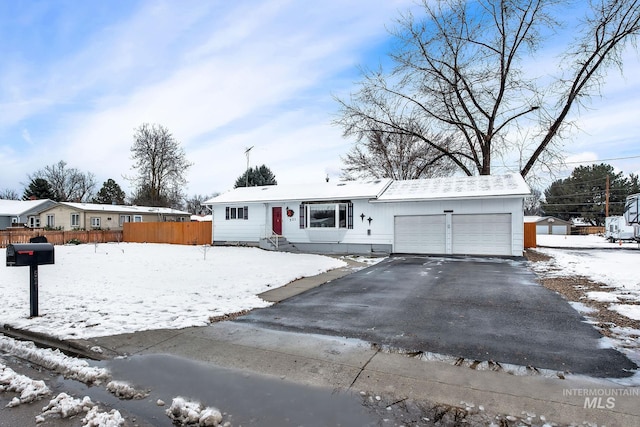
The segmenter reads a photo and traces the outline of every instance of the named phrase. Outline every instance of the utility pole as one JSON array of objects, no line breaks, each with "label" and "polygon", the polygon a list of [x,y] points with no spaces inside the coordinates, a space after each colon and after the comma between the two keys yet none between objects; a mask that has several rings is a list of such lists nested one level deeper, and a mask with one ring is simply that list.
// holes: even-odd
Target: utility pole
[{"label": "utility pole", "polygon": [[609,175],[607,175],[606,178],[606,184],[605,201],[606,199],[605,208],[605,217],[608,217],[609,215],[609,185],[610,187]]}]

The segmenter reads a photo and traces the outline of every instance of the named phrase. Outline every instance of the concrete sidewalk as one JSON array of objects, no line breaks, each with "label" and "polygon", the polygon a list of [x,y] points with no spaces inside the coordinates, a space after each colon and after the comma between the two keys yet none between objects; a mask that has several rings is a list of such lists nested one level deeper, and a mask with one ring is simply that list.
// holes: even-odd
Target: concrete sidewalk
[{"label": "concrete sidewalk", "polygon": [[[465,406],[461,402],[484,406],[488,412],[526,418],[523,413],[536,414],[539,425],[541,415],[549,421],[566,424],[592,423],[623,426],[640,425],[640,399],[638,388],[625,387],[609,381],[569,376],[565,379],[536,376],[517,376],[503,372],[481,371],[436,361],[426,361],[404,355],[384,352],[362,341],[323,336],[274,331],[232,322],[222,322],[211,326],[178,330],[161,330],[92,339],[91,344],[100,346],[114,353],[131,355],[161,353],[171,354],[224,367],[265,374],[300,383],[337,389],[347,389],[397,396],[398,400],[406,398],[434,402],[454,406]],[[587,394],[601,397],[595,399]]]}]

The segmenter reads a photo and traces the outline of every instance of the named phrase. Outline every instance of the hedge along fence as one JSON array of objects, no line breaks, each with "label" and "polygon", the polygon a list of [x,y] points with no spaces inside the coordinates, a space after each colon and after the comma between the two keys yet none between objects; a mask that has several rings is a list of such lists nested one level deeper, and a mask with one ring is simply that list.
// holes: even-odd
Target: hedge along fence
[{"label": "hedge along fence", "polygon": [[127,242],[146,243],[161,243],[180,244],[199,245],[210,244],[212,240],[212,221],[203,221],[201,222],[153,222],[141,223],[129,222],[124,224],[123,235],[123,241]]},{"label": "hedge along fence", "polygon": [[0,231],[0,247],[5,248],[8,244],[23,243],[29,243],[30,238],[41,236],[45,236],[48,242],[57,245],[65,244],[71,241],[82,243],[95,243],[118,242],[123,241],[123,234],[121,230],[91,230],[55,231],[51,230],[19,228],[20,229],[10,229]]}]

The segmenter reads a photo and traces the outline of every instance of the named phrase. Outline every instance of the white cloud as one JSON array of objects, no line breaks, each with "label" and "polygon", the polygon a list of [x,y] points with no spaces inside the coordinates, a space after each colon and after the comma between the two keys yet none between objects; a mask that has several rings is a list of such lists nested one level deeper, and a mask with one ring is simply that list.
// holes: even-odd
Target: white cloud
[{"label": "white cloud", "polygon": [[[391,1],[381,0],[326,1],[321,3],[280,0],[266,2],[189,2],[189,7],[170,1],[144,3],[130,14],[95,29],[84,38],[78,38],[77,45],[36,69],[23,60],[0,70],[0,135],[13,146],[0,146],[1,180],[16,188],[29,172],[63,159],[71,166],[96,173],[99,183],[111,177],[128,191],[123,175],[131,175],[130,147],[134,128],[145,122],[159,123],[169,128],[181,143],[194,166],[189,170],[189,194],[228,190],[247,165],[243,149],[253,145],[251,165],[267,164],[281,182],[315,181],[329,175],[338,178],[341,157],[351,145],[330,122],[337,107],[330,94],[348,94],[357,75],[356,65],[375,59],[364,57],[387,41],[386,26],[392,26],[397,11],[416,6],[412,0]],[[621,150],[635,150],[639,124],[634,113],[640,109],[635,94],[640,88],[634,79],[621,77],[613,71],[603,91],[608,98],[596,98],[578,121],[581,129],[565,147],[575,153],[590,153],[597,159],[616,157]],[[615,164],[624,170],[639,170],[640,162]],[[635,75],[639,65],[630,58],[626,76]],[[539,69],[553,66],[543,55],[537,63]],[[23,148],[14,141],[27,142]]]},{"label": "white cloud", "polygon": [[33,144],[33,142],[30,133],[27,129],[23,129],[21,135],[22,135],[22,139],[29,144]]}]

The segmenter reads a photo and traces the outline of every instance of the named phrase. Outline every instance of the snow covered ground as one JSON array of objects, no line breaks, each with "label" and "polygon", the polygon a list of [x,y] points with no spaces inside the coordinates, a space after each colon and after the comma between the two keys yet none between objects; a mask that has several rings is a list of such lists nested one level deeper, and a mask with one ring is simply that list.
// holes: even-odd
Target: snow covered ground
[{"label": "snow covered ground", "polygon": [[572,248],[611,248],[609,249],[623,248],[640,249],[640,245],[636,242],[627,241],[619,242],[609,242],[604,236],[596,235],[539,235],[536,236],[537,245],[543,247]]},{"label": "snow covered ground", "polygon": [[[111,243],[97,245],[55,246],[55,265],[39,266],[39,317],[29,319],[29,267],[0,267],[0,319],[5,324],[62,338],[84,338],[117,334],[153,329],[171,328],[175,329],[209,324],[209,318],[270,305],[256,295],[265,291],[282,286],[298,278],[315,275],[347,264],[343,261],[321,255],[295,254],[263,251],[255,248],[211,247],[192,246],[155,244]],[[0,259],[6,259],[6,249],[0,249]]]},{"label": "snow covered ground", "polygon": [[[596,235],[580,236],[565,236],[537,235],[537,245],[549,247],[538,247],[537,251],[553,257],[548,263],[538,263],[534,265],[537,271],[548,276],[564,277],[571,276],[583,276],[608,286],[611,291],[591,292],[587,294],[589,298],[597,301],[615,303],[634,302],[640,304],[640,273],[638,269],[638,264],[640,260],[640,249],[637,243],[610,243],[604,237]],[[627,314],[621,313],[636,320],[640,320],[640,305],[632,305],[625,309]],[[595,250],[601,248],[606,248],[611,250]]]},{"label": "snow covered ground", "polygon": [[[637,243],[609,243],[601,236],[594,235],[586,236],[545,236],[537,235],[538,245],[547,245],[551,247],[539,247],[535,250],[552,257],[549,261],[531,263],[533,268],[541,277],[563,277],[582,276],[606,286],[597,291],[586,292],[583,300],[573,302],[574,307],[588,316],[591,309],[584,304],[590,300],[608,304],[608,308],[630,319],[640,321],[640,274],[638,270],[640,254]],[[612,328],[623,347],[640,348],[639,336],[640,330],[620,327]],[[640,353],[635,350],[634,355],[640,358]]]}]

